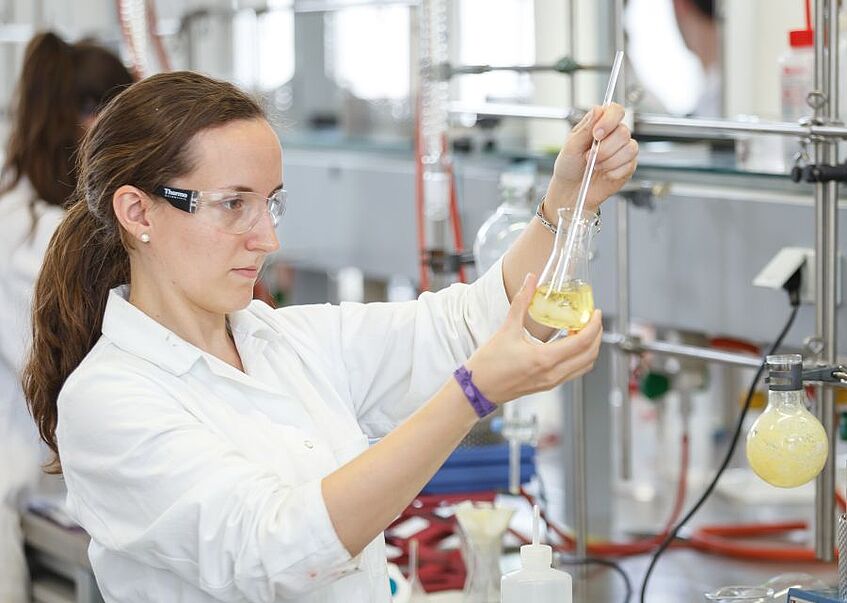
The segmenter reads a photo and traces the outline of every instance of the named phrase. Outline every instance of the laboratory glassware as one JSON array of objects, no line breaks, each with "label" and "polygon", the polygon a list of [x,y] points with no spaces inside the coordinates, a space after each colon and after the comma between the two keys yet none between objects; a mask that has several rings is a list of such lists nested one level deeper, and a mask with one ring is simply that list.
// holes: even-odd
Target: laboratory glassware
[{"label": "laboratory glassware", "polygon": [[796,354],[768,356],[766,361],[769,367],[769,394],[767,407],[748,432],[747,443],[747,457],[751,467],[758,476],[772,485],[785,488],[797,487],[810,481],[821,472],[828,455],[828,438],[819,420],[805,408],[805,392],[802,382],[802,357]]},{"label": "laboratory glassware", "polygon": [[705,600],[711,603],[768,603],[772,600],[773,593],[772,589],[760,586],[751,587],[749,586],[727,586],[711,593],[705,593]]},{"label": "laboratory glassware", "polygon": [[511,170],[501,174],[499,182],[501,203],[490,217],[481,226],[475,239],[473,250],[477,273],[481,275],[497,262],[516,240],[535,216],[535,172],[528,170]]},{"label": "laboratory glassware", "polygon": [[[599,220],[594,212],[584,212],[576,218],[572,208],[559,208],[558,213],[558,227],[553,249],[542,272],[529,309],[529,316],[538,323],[558,329],[562,335],[579,331],[588,323],[594,310],[593,292],[589,280],[589,268],[593,238],[599,228]],[[572,242],[571,249],[567,249],[566,230]]]},{"label": "laboratory glassware", "polygon": [[[592,290],[588,280],[579,280],[576,269],[584,264],[586,272],[593,226],[583,217],[586,199],[596,163],[600,142],[595,139],[592,143],[575,205],[569,219],[563,220],[568,215],[560,209],[555,243],[530,306],[530,316],[539,323],[559,329],[553,338],[580,330],[590,319],[594,304]],[[617,51],[604,97],[603,107],[610,105],[623,60],[623,51]]]},{"label": "laboratory glassware", "polygon": [[500,558],[502,554],[502,539],[514,512],[514,509],[499,507],[487,502],[473,502],[467,501],[457,506],[455,512],[463,538],[462,550],[467,571],[467,575],[463,592],[463,603],[500,603],[500,585],[501,581]]}]

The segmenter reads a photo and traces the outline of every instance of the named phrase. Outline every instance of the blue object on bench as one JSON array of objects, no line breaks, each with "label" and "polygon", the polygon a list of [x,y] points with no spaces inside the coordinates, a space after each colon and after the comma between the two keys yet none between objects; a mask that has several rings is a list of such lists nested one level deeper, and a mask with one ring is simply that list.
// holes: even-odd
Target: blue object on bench
[{"label": "blue object on bench", "polygon": [[807,591],[795,588],[791,588],[788,592],[787,603],[842,603],[842,599],[838,598],[837,590],[834,589],[826,592],[816,591]]},{"label": "blue object on bench", "polygon": [[[509,447],[508,443],[494,445],[474,446],[459,448],[452,453],[432,479],[422,490],[421,494],[444,494],[456,492],[498,491],[508,489],[509,455]],[[528,445],[521,445],[521,483],[524,484],[530,481],[535,474],[535,447]]]}]

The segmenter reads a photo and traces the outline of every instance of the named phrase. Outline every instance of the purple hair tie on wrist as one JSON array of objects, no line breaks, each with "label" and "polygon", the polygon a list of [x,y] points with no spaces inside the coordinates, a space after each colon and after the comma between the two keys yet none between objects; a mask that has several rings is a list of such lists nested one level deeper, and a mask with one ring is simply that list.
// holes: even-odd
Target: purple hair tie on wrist
[{"label": "purple hair tie on wrist", "polygon": [[483,418],[496,410],[497,406],[488,400],[475,385],[472,380],[472,373],[465,368],[464,364],[454,371],[454,376],[459,385],[478,417]]}]

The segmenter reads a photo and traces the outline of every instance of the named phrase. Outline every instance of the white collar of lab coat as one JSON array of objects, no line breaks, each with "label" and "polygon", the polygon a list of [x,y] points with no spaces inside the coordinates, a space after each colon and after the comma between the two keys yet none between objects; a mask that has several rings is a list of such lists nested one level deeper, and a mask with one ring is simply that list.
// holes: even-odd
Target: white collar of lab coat
[{"label": "white collar of lab coat", "polygon": [[[132,354],[145,359],[176,375],[184,375],[203,355],[203,351],[181,338],[128,301],[129,285],[122,285],[110,290],[103,318],[102,333],[117,346]],[[236,338],[257,337],[264,339],[273,339],[281,337],[280,333],[272,329],[270,325],[254,314],[249,307],[229,315],[230,325]]]}]

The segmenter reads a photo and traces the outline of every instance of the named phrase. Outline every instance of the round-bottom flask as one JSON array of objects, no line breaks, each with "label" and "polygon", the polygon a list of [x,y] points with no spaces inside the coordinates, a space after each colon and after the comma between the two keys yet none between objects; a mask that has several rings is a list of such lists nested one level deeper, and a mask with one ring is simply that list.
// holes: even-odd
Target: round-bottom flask
[{"label": "round-bottom flask", "polygon": [[770,368],[768,405],[763,413],[752,426],[747,436],[747,457],[753,471],[765,481],[777,487],[792,488],[805,484],[815,478],[823,468],[828,455],[829,445],[825,431],[818,419],[807,410],[805,404],[805,392],[802,386],[802,360],[800,355],[768,356],[767,361]]}]

